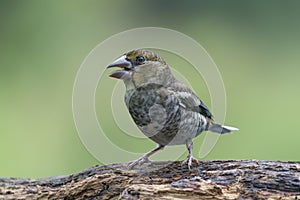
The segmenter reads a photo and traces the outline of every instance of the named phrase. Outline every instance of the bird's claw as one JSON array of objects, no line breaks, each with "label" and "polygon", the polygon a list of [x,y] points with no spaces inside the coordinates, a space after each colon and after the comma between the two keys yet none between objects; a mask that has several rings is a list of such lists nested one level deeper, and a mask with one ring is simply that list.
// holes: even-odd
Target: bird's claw
[{"label": "bird's claw", "polygon": [[192,156],[188,156],[184,161],[183,160],[181,164],[183,165],[187,165],[189,170],[191,170],[192,164],[193,163],[199,164],[199,161],[195,158]]},{"label": "bird's claw", "polygon": [[138,159],[134,161],[130,162],[129,161],[128,168],[131,169],[137,165],[139,165],[139,166],[145,163],[151,162],[148,158],[148,157],[143,156]]}]

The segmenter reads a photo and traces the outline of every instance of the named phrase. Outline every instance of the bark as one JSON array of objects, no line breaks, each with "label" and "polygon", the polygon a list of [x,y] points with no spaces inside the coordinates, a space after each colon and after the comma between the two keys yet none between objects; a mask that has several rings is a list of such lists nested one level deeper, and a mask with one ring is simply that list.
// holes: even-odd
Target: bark
[{"label": "bark", "polygon": [[260,161],[246,160],[244,161],[201,161],[197,164],[193,164],[193,168],[190,170],[179,162],[158,162],[148,163],[130,170],[127,167],[127,163],[115,164],[103,166],[95,166],[73,175],[36,179],[12,178],[0,178],[0,199],[177,199],[268,199],[300,199],[300,162]]}]

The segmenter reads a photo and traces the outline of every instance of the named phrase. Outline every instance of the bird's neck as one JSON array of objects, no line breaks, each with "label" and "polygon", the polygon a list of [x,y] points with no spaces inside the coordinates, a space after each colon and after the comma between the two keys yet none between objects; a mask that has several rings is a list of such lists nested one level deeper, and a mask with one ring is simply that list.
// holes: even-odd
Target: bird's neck
[{"label": "bird's neck", "polygon": [[141,87],[151,84],[161,85],[165,87],[166,87],[171,84],[174,80],[174,77],[169,68],[164,68],[159,70],[151,69],[153,68],[146,69],[148,68],[143,68],[138,71],[134,72],[133,77],[132,75],[131,86],[129,83],[129,86]]},{"label": "bird's neck", "polygon": [[125,88],[126,86],[126,91],[132,90],[137,88],[137,87],[133,79],[126,79],[125,81],[124,79]]}]

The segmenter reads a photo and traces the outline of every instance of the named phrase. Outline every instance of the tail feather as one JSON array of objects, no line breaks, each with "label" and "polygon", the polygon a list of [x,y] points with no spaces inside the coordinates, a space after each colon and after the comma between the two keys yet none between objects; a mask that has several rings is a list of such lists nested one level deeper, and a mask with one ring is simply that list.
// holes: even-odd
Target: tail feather
[{"label": "tail feather", "polygon": [[240,129],[234,127],[222,125],[213,123],[208,129],[210,131],[222,134],[229,133],[232,131],[236,131]]}]

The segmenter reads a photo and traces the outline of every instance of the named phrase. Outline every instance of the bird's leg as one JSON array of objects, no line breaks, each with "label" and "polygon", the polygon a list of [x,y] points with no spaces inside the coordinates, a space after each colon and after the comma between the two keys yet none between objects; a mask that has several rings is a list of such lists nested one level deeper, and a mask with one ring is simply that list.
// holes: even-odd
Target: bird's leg
[{"label": "bird's leg", "polygon": [[186,159],[186,160],[183,161],[182,164],[187,164],[190,171],[192,164],[192,162],[194,162],[198,163],[198,160],[193,157],[192,152],[193,148],[193,144],[191,141],[190,143],[186,143],[186,147],[187,147],[189,153]]},{"label": "bird's leg", "polygon": [[158,145],[157,147],[144,155],[138,159],[134,161],[130,162],[128,166],[130,169],[137,165],[140,165],[146,162],[149,162],[149,159],[148,158],[152,155],[158,151],[163,149],[165,147],[161,145]]}]

